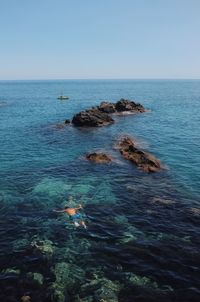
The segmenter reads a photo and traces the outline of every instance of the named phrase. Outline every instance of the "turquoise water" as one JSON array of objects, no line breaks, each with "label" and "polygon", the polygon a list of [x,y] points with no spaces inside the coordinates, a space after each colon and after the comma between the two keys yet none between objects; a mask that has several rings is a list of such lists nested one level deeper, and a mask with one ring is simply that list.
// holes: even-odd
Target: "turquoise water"
[{"label": "turquoise water", "polygon": [[[68,301],[123,301],[160,301],[161,297],[167,301],[196,301],[199,294],[199,260],[200,172],[199,160],[200,140],[199,126],[200,122],[200,81],[158,80],[92,80],[66,81],[0,81],[0,218],[0,256],[1,272],[0,285],[2,301],[18,301],[24,292],[28,292],[33,301],[62,301],[63,296]],[[96,105],[105,100],[117,102],[122,97],[135,100],[150,110],[146,113],[135,115],[115,117],[115,124],[107,127],[95,129],[78,129],[72,126],[59,127],[61,123],[81,110]],[[140,147],[156,155],[165,166],[165,170],[157,174],[145,174],[128,162],[123,160],[115,147],[118,138],[125,134],[132,136]],[[51,210],[61,208],[68,203],[73,206],[80,203],[84,205],[84,214],[88,227],[87,231],[74,229],[70,221],[62,214],[56,214]],[[107,165],[94,165],[87,162],[84,157],[88,151],[103,150],[114,156],[114,163]],[[60,101],[56,98],[62,92],[70,97],[70,101]],[[42,284],[34,279],[35,274],[40,274],[43,278]],[[47,246],[45,251],[41,251],[43,245]],[[69,196],[73,197],[73,201],[68,202]]]}]

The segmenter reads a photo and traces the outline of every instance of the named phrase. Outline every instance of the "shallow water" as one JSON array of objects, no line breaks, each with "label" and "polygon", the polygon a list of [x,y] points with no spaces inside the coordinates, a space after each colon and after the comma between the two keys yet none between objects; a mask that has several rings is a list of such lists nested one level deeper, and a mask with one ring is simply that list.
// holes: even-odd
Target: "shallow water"
[{"label": "shallow water", "polygon": [[[0,81],[0,88],[0,137],[0,244],[0,262],[1,266],[0,283],[1,301],[19,301],[25,292],[34,301],[133,301],[199,301],[200,257],[199,253],[200,181],[199,151],[200,143],[199,125],[200,117],[200,81],[131,81]],[[151,111],[142,114],[126,116],[115,116],[116,124],[103,128],[82,130],[69,126],[62,128],[58,125],[78,111],[99,104],[102,100],[118,101],[121,97],[135,99]],[[134,137],[140,147],[151,152],[159,158],[165,166],[165,170],[156,174],[146,174],[122,158],[115,148],[116,141],[123,133]],[[76,230],[64,214],[56,214],[51,210],[61,208],[68,203],[72,206],[82,203],[84,207],[83,214],[88,225],[87,231],[81,229]],[[104,150],[113,156],[114,160],[110,165],[94,165],[83,159],[86,153],[94,150]],[[58,101],[57,96],[62,92],[70,97],[70,101]],[[69,202],[69,196],[74,197]]]}]

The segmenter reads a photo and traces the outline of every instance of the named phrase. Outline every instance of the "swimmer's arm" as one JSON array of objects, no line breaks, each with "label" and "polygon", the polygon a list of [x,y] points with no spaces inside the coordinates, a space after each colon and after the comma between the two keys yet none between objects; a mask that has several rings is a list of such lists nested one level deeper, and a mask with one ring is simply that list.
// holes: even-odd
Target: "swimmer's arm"
[{"label": "swimmer's arm", "polygon": [[83,208],[81,204],[80,203],[79,207],[76,207],[75,210],[78,210]]},{"label": "swimmer's arm", "polygon": [[65,212],[65,210],[52,210],[55,212],[62,213],[60,212]]}]

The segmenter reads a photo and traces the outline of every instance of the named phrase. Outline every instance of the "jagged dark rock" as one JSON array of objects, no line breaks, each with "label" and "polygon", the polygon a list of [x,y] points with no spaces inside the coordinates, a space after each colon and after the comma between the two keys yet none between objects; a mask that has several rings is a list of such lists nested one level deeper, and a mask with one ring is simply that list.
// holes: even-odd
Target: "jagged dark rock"
[{"label": "jagged dark rock", "polygon": [[112,161],[111,157],[104,153],[99,153],[93,152],[95,153],[91,153],[86,156],[87,159],[93,162],[98,163],[108,163]]},{"label": "jagged dark rock", "polygon": [[102,112],[104,112],[110,114],[116,112],[115,104],[110,102],[103,102],[96,108]]},{"label": "jagged dark rock", "polygon": [[77,126],[96,127],[108,125],[114,123],[114,120],[106,113],[102,112],[97,108],[93,108],[85,111],[82,111],[74,116],[72,120],[72,123],[76,126]]},{"label": "jagged dark rock", "polygon": [[124,158],[129,160],[135,164],[145,172],[157,172],[161,170],[162,169],[160,161],[157,159],[152,155],[146,152],[142,151],[135,147],[134,143],[130,137],[123,137],[120,141],[118,145],[120,152]]},{"label": "jagged dark rock", "polygon": [[126,100],[122,98],[123,99],[121,99],[115,104],[115,108],[117,112],[131,111],[132,112],[145,112],[145,108],[140,104],[133,101]]},{"label": "jagged dark rock", "polygon": [[121,99],[115,104],[116,103],[106,102],[102,102],[100,105],[84,111],[82,111],[75,115],[74,116],[72,120],[72,124],[76,126],[83,127],[81,126],[90,127],[96,127],[108,125],[114,123],[114,121],[110,114],[116,113],[120,114],[124,112],[129,112],[134,113],[145,112],[145,108],[140,104],[135,103],[135,102],[123,99]]}]

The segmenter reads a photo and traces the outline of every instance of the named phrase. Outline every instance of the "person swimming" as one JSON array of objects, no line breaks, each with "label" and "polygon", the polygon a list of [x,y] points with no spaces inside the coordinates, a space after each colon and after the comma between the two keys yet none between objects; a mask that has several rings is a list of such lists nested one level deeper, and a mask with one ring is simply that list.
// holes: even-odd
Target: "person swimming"
[{"label": "person swimming", "polygon": [[78,212],[81,208],[82,210],[82,205],[79,205],[79,207],[70,207],[66,206],[63,210],[52,210],[55,212],[63,213],[63,212],[67,213],[72,220],[75,226],[77,227],[82,226],[86,229],[87,228],[85,223],[82,218],[82,215],[79,213]]}]

